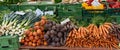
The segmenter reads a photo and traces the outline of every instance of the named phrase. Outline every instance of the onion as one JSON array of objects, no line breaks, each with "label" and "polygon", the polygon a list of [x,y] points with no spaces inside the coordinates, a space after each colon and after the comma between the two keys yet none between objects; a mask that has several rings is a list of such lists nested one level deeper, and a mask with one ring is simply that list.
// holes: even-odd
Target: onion
[{"label": "onion", "polygon": [[38,29],[37,32],[37,34],[41,34],[42,33],[41,29]]},{"label": "onion", "polygon": [[33,35],[36,36],[37,36],[37,32],[33,32]]},{"label": "onion", "polygon": [[39,22],[35,22],[34,26],[39,26],[41,24]]}]

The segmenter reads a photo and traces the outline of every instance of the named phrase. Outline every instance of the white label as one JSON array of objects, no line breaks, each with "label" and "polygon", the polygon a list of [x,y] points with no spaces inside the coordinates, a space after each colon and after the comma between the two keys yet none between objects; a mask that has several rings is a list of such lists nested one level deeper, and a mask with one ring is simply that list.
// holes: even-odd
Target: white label
[{"label": "white label", "polygon": [[45,15],[54,15],[54,11],[47,11],[46,10]]},{"label": "white label", "polygon": [[24,15],[26,13],[21,11],[16,11],[15,14],[22,15]]},{"label": "white label", "polygon": [[36,16],[40,16],[41,15],[42,16],[43,15],[43,11],[39,10],[41,9],[36,9],[35,14],[36,12]]},{"label": "white label", "polygon": [[61,22],[62,25],[70,21],[70,19],[69,18],[65,19],[65,20]]}]

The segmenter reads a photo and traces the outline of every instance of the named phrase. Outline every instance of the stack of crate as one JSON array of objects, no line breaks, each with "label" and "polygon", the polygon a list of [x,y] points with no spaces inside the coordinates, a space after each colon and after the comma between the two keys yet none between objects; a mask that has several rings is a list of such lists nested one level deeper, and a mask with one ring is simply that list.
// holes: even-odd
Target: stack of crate
[{"label": "stack of crate", "polygon": [[17,39],[19,39],[17,35],[15,36],[1,36],[0,39],[0,50],[18,50],[20,45],[19,44],[19,40]]}]

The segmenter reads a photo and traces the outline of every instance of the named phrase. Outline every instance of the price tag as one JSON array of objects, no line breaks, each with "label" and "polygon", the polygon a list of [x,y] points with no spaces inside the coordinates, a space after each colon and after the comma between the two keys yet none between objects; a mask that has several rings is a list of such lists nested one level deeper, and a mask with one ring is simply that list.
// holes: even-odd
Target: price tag
[{"label": "price tag", "polygon": [[54,11],[47,11],[46,10],[45,15],[54,15]]},{"label": "price tag", "polygon": [[43,15],[43,11],[39,10],[41,9],[36,9],[35,14],[36,12],[36,16],[40,16],[41,15],[42,16]]},{"label": "price tag", "polygon": [[65,19],[65,20],[61,22],[62,25],[70,21],[70,19],[69,18]]},{"label": "price tag", "polygon": [[26,13],[21,11],[16,11],[15,14],[22,15],[24,15]]}]

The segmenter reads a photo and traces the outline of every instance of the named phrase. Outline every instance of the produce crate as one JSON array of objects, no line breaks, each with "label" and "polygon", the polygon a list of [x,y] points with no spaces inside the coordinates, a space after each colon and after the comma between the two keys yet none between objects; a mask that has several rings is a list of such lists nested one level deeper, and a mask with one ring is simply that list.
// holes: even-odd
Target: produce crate
[{"label": "produce crate", "polygon": [[24,2],[28,0],[3,0],[3,2],[5,2],[9,4],[17,4],[19,2]]},{"label": "produce crate", "polygon": [[37,9],[38,5],[18,5],[19,11],[23,11],[28,9],[35,10]]},{"label": "produce crate", "polygon": [[9,4],[11,5],[7,5],[10,10],[13,11],[18,11],[19,10],[18,5],[14,4]]},{"label": "produce crate", "polygon": [[118,16],[116,16],[116,21],[119,25],[120,23],[120,15]]},{"label": "produce crate", "polygon": [[58,8],[57,9],[57,15],[60,16],[76,16],[74,17],[78,16],[82,16],[82,13],[81,4],[60,4]]},{"label": "produce crate", "polygon": [[50,5],[46,4],[48,5],[38,5],[38,8],[42,10],[43,11],[56,11],[56,8],[59,6],[56,4],[48,4]]},{"label": "produce crate", "polygon": [[9,7],[5,5],[0,5],[0,12],[1,10],[5,10],[9,9]]},{"label": "produce crate", "polygon": [[106,15],[106,11],[108,10],[87,10],[83,9],[82,13],[83,15],[81,16],[86,17],[100,16],[105,16]]},{"label": "produce crate", "polygon": [[18,50],[19,46],[20,46],[19,43],[19,39],[17,35],[15,36],[1,36],[0,39],[0,50]]},{"label": "produce crate", "polygon": [[107,14],[111,16],[120,16],[120,8],[108,8]]}]

